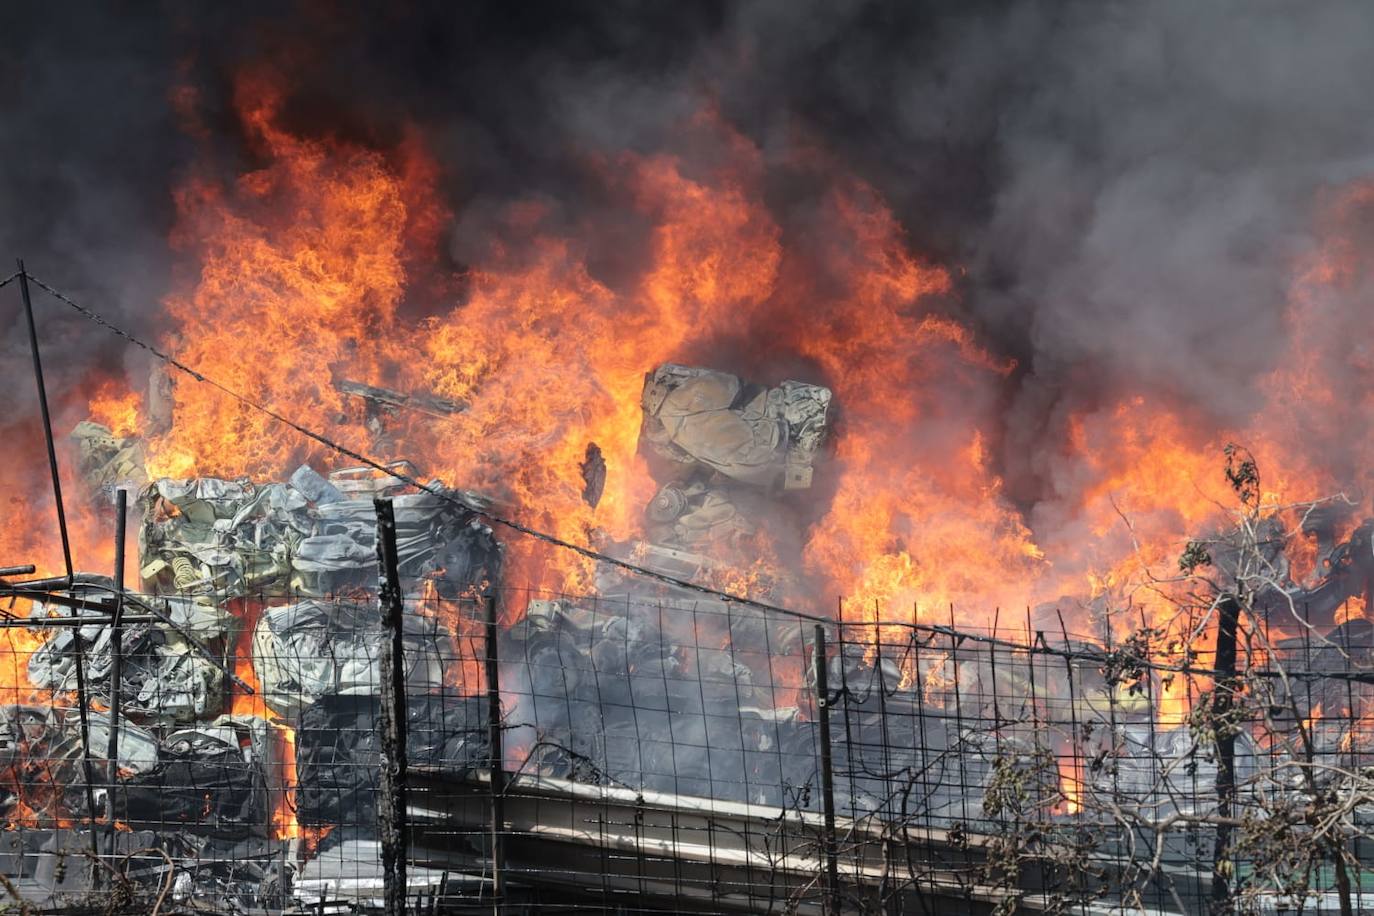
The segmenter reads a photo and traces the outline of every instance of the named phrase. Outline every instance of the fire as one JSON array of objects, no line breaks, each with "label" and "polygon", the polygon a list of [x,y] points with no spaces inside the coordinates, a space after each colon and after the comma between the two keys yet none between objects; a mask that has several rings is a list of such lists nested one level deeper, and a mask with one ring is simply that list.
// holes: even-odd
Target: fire
[{"label": "fire", "polygon": [[35,690],[28,677],[28,668],[30,657],[46,641],[42,631],[11,627],[0,631],[0,703],[4,704],[29,702],[33,697]]},{"label": "fire", "polygon": [[900,679],[898,685],[898,690],[905,691],[916,685],[919,675],[914,655],[903,655],[900,661]]},{"label": "fire", "polygon": [[295,816],[295,791],[297,784],[295,729],[284,723],[278,722],[273,725],[281,743],[281,763],[279,777],[283,788],[282,799],[276,806],[272,816],[272,825],[278,839],[294,839],[302,836],[302,829]]},{"label": "fire", "polygon": [[[1014,366],[995,361],[962,326],[921,306],[925,298],[948,292],[951,281],[944,269],[923,264],[906,252],[900,227],[870,189],[857,187],[833,196],[829,215],[843,235],[829,254],[833,269],[850,283],[835,299],[817,305],[816,322],[796,344],[821,365],[845,411],[845,431],[836,444],[839,484],[829,512],[815,525],[804,555],[808,566],[822,570],[831,592],[847,595],[846,612],[864,619],[877,612],[899,621],[936,614],[944,620],[951,602],[967,607],[980,619],[989,619],[1000,598],[1011,603],[1019,586],[1032,579],[1042,558],[1029,533],[1002,494],[1002,483],[990,466],[982,424],[988,419],[998,386]],[[966,397],[955,407],[941,390],[948,378],[966,387]]]},{"label": "fire", "polygon": [[431,579],[423,583],[421,595],[411,604],[416,613],[435,619],[453,636],[451,658],[454,669],[452,686],[462,695],[473,695],[485,690],[485,672],[482,660],[485,656],[485,625],[486,613],[481,597],[472,596],[455,599],[446,599],[439,596]]},{"label": "fire", "polygon": [[93,392],[88,405],[89,413],[92,420],[109,428],[112,434],[117,437],[137,436],[141,431],[141,412],[142,394],[135,390],[123,390],[115,380],[106,380]]},{"label": "fire", "polygon": [[[242,123],[271,163],[227,188],[205,179],[193,181],[177,194],[180,222],[174,242],[183,247],[198,246],[199,280],[189,293],[169,298],[166,307],[178,330],[182,358],[246,396],[289,411],[302,420],[328,427],[323,419],[343,412],[343,396],[332,385],[331,373],[346,366],[356,377],[376,377],[401,347],[385,348],[404,288],[404,252],[410,215],[402,180],[378,155],[355,149],[336,150],[292,136],[274,125],[281,96],[262,79],[243,79],[238,92]],[[280,470],[279,430],[273,420],[202,385],[179,384],[176,391],[177,414],[174,428],[151,444],[148,465],[152,476],[270,474]],[[353,446],[367,445],[355,435],[348,438]],[[318,457],[318,446],[298,457]]]},{"label": "fire", "polygon": [[1069,756],[1059,755],[1057,759],[1060,792],[1063,797],[1062,808],[1062,813],[1069,814],[1077,814],[1081,809],[1080,799],[1082,783],[1082,767],[1078,759],[1071,754]]},{"label": "fire", "polygon": [[13,804],[8,816],[9,818],[3,829],[11,831],[16,830],[23,826],[38,826],[41,822],[38,812],[21,800],[17,800]]},{"label": "fire", "polygon": [[1356,596],[1347,600],[1336,612],[1336,623],[1342,624],[1354,619],[1367,619],[1366,597]]},{"label": "fire", "polygon": [[241,599],[232,603],[231,607],[235,615],[238,627],[231,656],[234,674],[251,688],[251,694],[236,687],[230,690],[228,714],[238,716],[249,716],[267,719],[271,714],[265,704],[262,687],[252,663],[253,635],[263,608],[256,602]]},{"label": "fire", "polygon": [[1368,711],[1353,722],[1341,737],[1338,746],[1342,752],[1348,752],[1356,750],[1367,754],[1369,747],[1374,746],[1374,711]]},{"label": "fire", "polygon": [[[831,387],[841,410],[811,516],[748,554],[758,562],[711,584],[757,594],[795,571],[803,581],[785,597],[805,611],[830,613],[839,594],[841,616],[856,622],[948,621],[953,606],[965,627],[990,623],[998,610],[1076,597],[1108,609],[1117,637],[1148,623],[1175,640],[1158,659],[1180,662],[1191,624],[1179,614],[1176,560],[1190,538],[1228,523],[1231,503],[1218,464],[1223,443],[1244,442],[1263,466],[1265,503],[1309,499],[1356,486],[1372,452],[1368,425],[1348,422],[1374,409],[1374,357],[1340,320],[1369,279],[1358,228],[1374,205],[1374,183],[1355,185],[1329,203],[1320,223],[1321,243],[1295,271],[1284,352],[1256,387],[1254,410],[1223,425],[1160,392],[1105,390],[1063,406],[1045,423],[1058,449],[1035,457],[1041,492],[1031,500],[1009,485],[1005,404],[1027,367],[1000,356],[979,331],[958,321],[959,267],[925,259],[876,189],[803,162],[824,185],[813,233],[785,233],[767,199],[766,155],[709,108],[680,126],[685,139],[720,150],[707,168],[667,152],[628,152],[591,165],[643,229],[643,262],[613,283],[590,265],[583,232],[539,199],[513,203],[461,272],[440,267],[435,253],[449,213],[437,203],[443,171],[417,127],[390,150],[296,131],[283,116],[287,86],[268,74],[252,73],[237,82],[236,109],[256,166],[229,181],[207,166],[177,190],[174,246],[189,269],[167,300],[161,344],[204,375],[347,446],[379,458],[423,458],[422,474],[489,495],[508,513],[570,542],[619,547],[635,539],[655,484],[637,450],[643,373],[664,361],[746,361],[765,376],[798,373]],[[303,460],[327,470],[344,459],[209,385],[179,377],[174,423],[145,443],[151,476],[238,475],[280,480]],[[448,417],[397,413],[381,437],[336,382],[344,379],[433,394],[463,404]],[[589,562],[521,542],[513,545],[506,576],[518,587],[586,593],[594,586]],[[139,432],[144,422],[136,387],[92,374],[81,393],[88,413],[119,436]],[[0,556],[52,568],[52,537],[34,525],[0,530]],[[0,686],[17,697],[28,688],[25,665],[42,637],[10,629]],[[109,528],[99,515],[72,512],[78,560],[103,557]],[[1180,675],[1160,685],[1160,715],[1181,723],[1201,682]],[[609,467],[605,491],[595,508],[584,503],[581,464],[589,443],[598,445]],[[6,494],[34,493],[38,484],[14,468],[43,466],[43,456],[16,453],[1,473]],[[235,672],[250,685],[253,609],[241,605]],[[936,696],[955,684],[940,665],[922,673],[912,663],[901,680]],[[1288,543],[1296,577],[1319,575],[1312,543],[1296,535]],[[260,696],[235,693],[230,712],[273,720]],[[793,702],[803,681],[799,666],[780,682],[776,702]],[[1063,606],[1069,625],[1101,637],[1101,621]],[[288,809],[273,820],[282,836],[301,835]],[[40,498],[9,496],[16,510],[39,508]],[[0,429],[8,442],[29,439],[11,422]],[[196,96],[177,96],[192,121]],[[502,605],[508,623],[524,609]],[[295,734],[274,722],[287,745]],[[1344,613],[1363,616],[1363,599]]]},{"label": "fire", "polygon": [[243,600],[232,603],[239,626],[230,658],[235,675],[252,689],[251,694],[236,687],[231,688],[227,713],[232,716],[254,717],[265,721],[273,736],[273,760],[276,770],[272,775],[279,790],[272,793],[273,803],[271,825],[276,839],[294,839],[310,834],[297,822],[295,795],[297,784],[295,729],[266,705],[261,683],[252,664],[253,634],[263,608],[257,602]]}]

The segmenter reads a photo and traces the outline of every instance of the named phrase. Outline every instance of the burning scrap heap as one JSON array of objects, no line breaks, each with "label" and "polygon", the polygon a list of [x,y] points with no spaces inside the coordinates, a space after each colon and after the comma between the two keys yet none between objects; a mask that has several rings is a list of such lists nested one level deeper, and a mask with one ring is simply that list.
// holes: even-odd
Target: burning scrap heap
[{"label": "burning scrap heap", "polygon": [[[528,687],[513,718],[534,723],[529,768],[541,774],[736,800],[782,803],[787,790],[814,782],[813,733],[795,708],[773,695],[780,667],[790,662],[800,669],[800,631],[792,619],[765,616],[747,606],[732,605],[692,588],[645,579],[607,568],[600,571],[595,599],[535,599],[509,634],[509,652],[522,660]],[[659,487],[644,510],[643,539],[618,546],[623,558],[676,581],[730,585],[746,580],[753,550],[779,527],[794,523],[785,497],[811,487],[828,429],[831,394],[825,387],[789,380],[769,389],[720,371],[667,363],[646,374],[641,400],[640,444]],[[750,594],[766,597],[786,591],[793,583],[751,581]]]},{"label": "burning scrap heap", "polygon": [[[440,486],[411,487],[418,470],[400,461],[386,474],[362,467],[321,474],[304,464],[283,483],[204,477],[141,483],[138,609],[157,613],[124,629],[118,688],[122,715],[116,781],[83,767],[81,729],[96,749],[108,744],[114,672],[110,627],[55,630],[28,660],[28,678],[57,697],[75,694],[79,647],[91,709],[22,706],[0,709],[0,755],[15,778],[8,799],[10,820],[73,826],[111,809],[122,829],[119,848],[157,847],[177,861],[182,900],[218,892],[248,906],[291,893],[302,900],[325,889],[365,902],[380,888],[377,838],[379,606],[374,496],[392,497],[397,516],[400,575],[408,603],[404,631],[409,761],[453,773],[488,762],[486,699],[462,669],[462,616],[440,612],[445,601],[477,595],[500,581],[502,555],[474,495]],[[657,488],[643,509],[640,536],[604,548],[664,578],[646,578],[601,565],[594,597],[535,598],[502,634],[505,715],[521,771],[537,776],[813,811],[820,805],[816,725],[795,692],[814,689],[801,625],[689,586],[701,582],[788,604],[800,592],[775,553],[799,520],[822,465],[833,409],[828,388],[791,380],[766,388],[725,372],[665,363],[644,376],[639,445]],[[892,774],[921,773],[921,823],[949,828],[997,822],[999,786],[1010,766],[1029,787],[1023,803],[1052,816],[1075,813],[1095,799],[1193,815],[1201,803],[1183,780],[1215,780],[1217,763],[1199,755],[1189,725],[1154,721],[1154,700],[1166,687],[1155,674],[1128,691],[1090,662],[1074,661],[1069,683],[935,645],[922,654],[887,657],[865,638],[838,645],[826,672],[844,691],[846,740],[834,746],[837,807],[855,815],[883,813],[904,789]],[[1254,607],[1276,620],[1296,612],[1334,645],[1369,640],[1369,624],[1340,616],[1350,601],[1368,601],[1374,570],[1370,531],[1333,503],[1305,514],[1301,531],[1316,545],[1315,569],[1304,579],[1290,570],[1281,520],[1264,518],[1260,547],[1276,572]],[[103,492],[140,480],[140,442],[87,422],[75,432],[87,479]],[[386,410],[413,407],[414,398],[370,386],[353,386],[374,410],[377,442],[387,442]],[[1236,739],[1235,776],[1244,787],[1263,766],[1256,742],[1243,733]],[[50,854],[76,851],[84,835],[39,830],[32,840]],[[1354,699],[1294,697],[1299,714],[1317,717],[1322,702],[1355,719]],[[590,505],[604,486],[605,462],[592,446],[583,467]],[[1220,578],[1237,577],[1238,560],[1220,537],[1209,558]],[[1096,760],[1092,771],[1042,772],[1044,751],[1061,760]],[[1317,753],[1341,752],[1350,738],[1315,730]],[[1089,658],[1103,646],[1062,633],[1061,647]],[[76,589],[109,590],[109,579],[83,576]],[[62,887],[48,855],[38,877]],[[424,402],[428,411],[462,410],[462,404]],[[1058,614],[1053,603],[1032,612],[1038,621]],[[768,577],[750,564],[762,551]]]},{"label": "burning scrap heap", "polygon": [[[641,398],[640,452],[645,455],[659,488],[644,510],[644,539],[630,546],[627,554],[652,570],[683,580],[723,584],[738,582],[750,573],[740,552],[767,542],[770,527],[796,526],[783,497],[790,491],[809,490],[827,433],[831,391],[821,386],[788,380],[773,388],[746,382],[728,373],[667,363],[647,374]],[[630,580],[603,580],[597,583],[601,596],[626,594],[641,586]],[[699,602],[701,594],[680,589],[675,596]],[[754,587],[751,594],[769,596],[771,589]]]},{"label": "burning scrap heap", "polygon": [[[6,707],[0,713],[0,753],[14,778],[6,798],[10,823],[74,825],[102,819],[108,807],[137,848],[160,848],[178,864],[178,899],[220,896],[246,906],[281,903],[293,870],[279,867],[282,843],[298,851],[344,824],[372,830],[367,806],[341,807],[340,800],[376,782],[376,747],[347,768],[330,759],[321,773],[321,745],[358,745],[358,735],[376,735],[357,718],[378,701],[381,628],[375,593],[378,575],[374,496],[392,497],[396,517],[399,565],[407,603],[404,632],[407,685],[418,721],[412,725],[412,759],[476,762],[482,751],[453,743],[480,718],[465,698],[435,699],[459,682],[454,631],[431,610],[446,599],[476,595],[500,576],[501,549],[475,512],[474,497],[430,483],[425,491],[369,469],[345,469],[323,476],[303,465],[286,482],[255,484],[246,479],[160,479],[145,485],[138,500],[141,596],[129,600],[140,621],[123,626],[118,685],[121,712],[116,779],[112,785],[101,759],[89,771],[82,757],[82,729],[97,759],[108,745],[115,664],[109,625],[56,630],[29,658],[28,678],[57,697],[75,697],[78,663],[90,703],[84,727],[71,707]],[[93,462],[123,478],[138,470],[132,445],[82,427],[92,455],[114,449],[129,460]],[[49,853],[81,853],[90,833],[35,830],[29,842]],[[72,869],[49,888],[76,893],[87,887],[85,869]],[[86,576],[77,587],[107,594],[110,580]],[[300,787],[299,766],[312,767],[309,791]],[[42,881],[50,857],[40,857],[37,877]],[[109,485],[111,477],[96,472],[92,482]],[[36,601],[33,615],[49,613]]]}]

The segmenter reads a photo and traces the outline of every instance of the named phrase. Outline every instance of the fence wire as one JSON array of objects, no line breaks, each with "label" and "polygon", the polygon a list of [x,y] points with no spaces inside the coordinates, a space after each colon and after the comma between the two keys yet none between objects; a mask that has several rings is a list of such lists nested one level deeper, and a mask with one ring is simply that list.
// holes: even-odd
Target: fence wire
[{"label": "fence wire", "polygon": [[[1261,646],[1243,645],[1234,677],[1222,677],[1211,649],[1192,648],[1182,663],[1160,633],[1107,627],[1098,637],[1003,625],[829,623],[822,626],[719,601],[617,600],[501,588],[488,597],[408,597],[403,616],[407,887],[410,912],[771,912],[775,913],[1120,912],[1355,912],[1374,906],[1367,830],[1374,803],[1374,684],[1374,625],[1357,616],[1322,636],[1269,633]],[[381,768],[383,761],[382,613],[368,594],[212,596],[151,597],[182,629],[146,617],[124,625],[120,682],[114,689],[109,625],[7,630],[0,735],[3,896],[36,912],[358,913],[382,908]],[[76,714],[75,665],[84,665],[89,710],[84,737]],[[111,764],[110,705],[117,692],[122,720]],[[499,708],[488,695],[489,653],[498,657]],[[500,620],[495,647],[485,640],[490,599]],[[189,649],[188,632],[214,653],[218,665]],[[220,668],[234,672],[253,692],[234,686]]]}]

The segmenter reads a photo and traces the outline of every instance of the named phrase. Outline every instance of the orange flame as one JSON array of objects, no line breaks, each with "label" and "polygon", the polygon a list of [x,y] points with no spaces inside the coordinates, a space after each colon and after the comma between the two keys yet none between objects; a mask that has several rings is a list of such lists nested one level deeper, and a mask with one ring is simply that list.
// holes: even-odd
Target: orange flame
[{"label": "orange flame", "polygon": [[[768,165],[761,151],[709,109],[681,126],[685,141],[708,140],[721,154],[705,169],[670,154],[626,154],[598,163],[603,181],[645,227],[643,264],[613,285],[589,266],[581,239],[537,200],[508,206],[496,234],[460,275],[432,263],[447,214],[435,201],[442,170],[415,129],[391,151],[294,133],[281,120],[284,88],[267,74],[249,74],[237,84],[238,115],[260,165],[228,183],[207,170],[178,189],[175,247],[195,270],[167,301],[164,345],[205,375],[354,449],[383,458],[423,457],[426,474],[489,494],[527,523],[579,544],[632,540],[654,483],[637,451],[642,375],[664,360],[743,362],[765,374],[795,373],[832,387],[839,413],[810,518],[795,535],[807,585],[794,600],[828,613],[833,595],[845,595],[841,615],[856,621],[946,619],[953,604],[966,626],[990,621],[996,610],[1078,595],[1107,607],[1119,632],[1147,623],[1186,636],[1171,577],[1187,539],[1226,523],[1231,502],[1218,464],[1221,445],[1245,442],[1261,462],[1266,500],[1302,500],[1360,486],[1374,451],[1368,424],[1349,421],[1374,412],[1374,364],[1349,316],[1369,278],[1361,225],[1374,207],[1374,182],[1354,184],[1328,202],[1319,223],[1319,245],[1295,273],[1277,367],[1255,386],[1256,409],[1223,428],[1190,406],[1149,391],[1098,391],[1048,421],[1059,446],[1035,457],[1044,489],[1032,506],[1004,480],[1006,396],[1021,371],[951,315],[958,296],[957,269],[921,258],[878,191],[802,157],[828,189],[817,206],[815,238],[783,232],[763,193]],[[339,457],[210,386],[181,378],[173,427],[146,444],[152,475],[241,475],[280,479],[303,460],[328,469]],[[462,411],[443,417],[397,412],[383,436],[335,382],[344,378],[462,401]],[[584,593],[595,584],[587,561],[519,544],[507,569],[509,582]],[[141,423],[138,398],[93,372],[83,390],[90,414],[123,436]],[[0,530],[0,556],[52,566],[51,536],[33,525]],[[41,503],[22,467],[42,465],[42,456],[16,453],[0,473],[13,509],[26,512]],[[0,688],[21,695],[36,636],[12,629]],[[598,443],[609,467],[605,494],[595,509],[583,503],[580,464],[589,442]],[[760,542],[761,565],[736,571],[719,584],[746,591],[767,587],[783,551]],[[108,534],[98,514],[72,513],[79,558],[101,557]],[[1177,676],[1160,691],[1161,714],[1180,722],[1199,683]],[[1297,536],[1289,541],[1296,576],[1316,570],[1312,544]],[[259,698],[233,697],[232,712],[269,717]],[[178,92],[178,111],[192,122],[196,93]],[[945,675],[932,669],[923,689],[939,689]],[[12,425],[1,430],[8,442],[25,440]],[[254,684],[251,665],[240,660],[238,674]],[[1069,619],[1096,635],[1098,620]]]}]

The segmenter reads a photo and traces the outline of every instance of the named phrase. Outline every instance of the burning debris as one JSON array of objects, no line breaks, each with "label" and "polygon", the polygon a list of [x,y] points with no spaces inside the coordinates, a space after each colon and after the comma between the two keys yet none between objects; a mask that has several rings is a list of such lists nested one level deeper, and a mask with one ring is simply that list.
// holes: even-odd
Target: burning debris
[{"label": "burning debris", "polygon": [[85,480],[100,494],[102,501],[112,503],[112,493],[119,489],[136,492],[142,489],[147,480],[142,443],[138,438],[115,436],[109,428],[88,420],[80,423],[72,430],[71,437],[77,444],[79,469]]},{"label": "burning debris", "polygon": [[[405,618],[407,677],[414,694],[413,753],[419,761],[459,760],[452,738],[464,708],[438,699],[457,680],[454,631],[424,610],[424,601],[476,595],[499,580],[501,548],[471,507],[474,498],[436,483],[419,492],[397,477],[349,468],[324,476],[303,465],[287,483],[255,484],[245,479],[156,479],[140,494],[139,565],[146,595],[127,599],[143,616],[122,626],[116,686],[114,641],[107,610],[77,605],[71,613],[93,619],[89,625],[53,629],[27,662],[29,680],[54,696],[75,696],[79,664],[86,696],[108,708],[117,692],[122,721],[113,783],[101,756],[110,739],[109,716],[93,708],[80,718],[70,709],[20,706],[0,707],[0,754],[9,773],[7,803],[10,823],[88,824],[110,812],[121,825],[153,832],[147,846],[201,852],[227,840],[261,843],[257,871],[190,867],[177,871],[179,900],[207,894],[233,880],[233,898],[277,907],[290,891],[290,871],[278,867],[281,843],[299,843],[303,822],[320,830],[354,820],[365,810],[318,809],[329,782],[317,780],[321,728],[343,729],[330,703],[375,703],[379,688],[380,616],[374,598],[378,568],[373,496],[393,499],[402,584],[414,608]],[[347,772],[375,789],[376,760],[362,753]],[[111,581],[86,575],[72,593],[109,594]],[[83,429],[95,455],[112,441],[106,434]],[[226,678],[230,665],[255,691],[250,697]],[[105,465],[91,464],[92,481],[111,482]],[[48,617],[48,606],[35,600],[33,618]],[[296,774],[300,766],[311,781],[309,792]],[[427,725],[425,709],[442,720]]]},{"label": "burning debris", "polygon": [[320,597],[373,588],[377,579],[375,520],[371,501],[374,496],[395,494],[401,573],[409,590],[422,579],[432,579],[442,594],[452,594],[474,583],[495,577],[498,556],[489,532],[477,522],[468,496],[431,485],[431,492],[405,493],[406,485],[397,478],[379,479],[346,469],[326,480],[305,465],[292,475],[291,483],[256,486],[245,480],[232,481],[204,478],[186,481],[158,480],[145,492],[141,500],[144,522],[140,532],[141,573],[148,589],[155,594],[195,595],[219,601],[284,593]]},{"label": "burning debris", "polygon": [[813,477],[813,465],[824,439],[831,392],[824,387],[788,380],[770,390],[719,371],[668,364],[662,365],[647,376],[641,401],[643,416],[640,437],[645,448],[668,464],[670,477],[689,477],[699,472],[769,490],[810,488]]},{"label": "burning debris", "polygon": [[[519,19],[519,41],[561,78],[497,81],[509,98],[444,124],[424,96],[382,79],[406,105],[375,105],[338,91],[337,61],[369,75],[369,53],[299,54],[298,37],[323,34],[348,52],[351,20],[321,29],[306,15],[178,20],[170,65],[174,88],[139,78],[82,82],[156,88],[156,117],[113,106],[123,124],[180,126],[194,142],[156,142],[108,176],[30,156],[20,180],[82,192],[77,212],[25,223],[88,243],[109,276],[76,278],[74,299],[21,270],[5,283],[23,300],[42,408],[29,418],[18,396],[7,433],[42,419],[55,499],[74,464],[101,506],[116,489],[136,494],[139,556],[133,581],[73,572],[106,565],[104,508],[65,506],[61,568],[34,515],[41,501],[23,461],[7,461],[7,561],[44,567],[0,576],[9,611],[0,740],[9,821],[50,835],[0,848],[27,875],[38,847],[49,870],[113,824],[125,866],[170,901],[224,897],[246,908],[288,898],[304,864],[309,895],[358,877],[353,905],[371,903],[377,769],[400,764],[378,736],[380,659],[398,650],[411,760],[431,778],[487,787],[499,833],[501,760],[574,810],[565,824],[536,821],[512,846],[580,866],[655,846],[631,892],[680,884],[682,811],[696,807],[708,889],[686,903],[705,911],[760,908],[730,886],[788,870],[835,898],[817,906],[802,890],[770,911],[907,910],[886,893],[911,872],[910,827],[940,836],[941,881],[983,893],[976,908],[1068,910],[1063,900],[1013,894],[1007,875],[1056,873],[1103,850],[1174,867],[1185,855],[1156,827],[1169,820],[1209,855],[1223,893],[1269,881],[1303,909],[1307,887],[1367,860],[1374,716],[1374,525],[1368,515],[1367,231],[1374,200],[1346,78],[1364,23],[1345,12],[1246,32],[1220,67],[1206,16],[1166,10],[1105,20],[1087,6],[1045,20],[1032,10],[949,16],[852,10],[811,19],[799,39],[773,10],[671,18],[673,38],[617,17]],[[386,18],[387,35],[423,30],[422,72],[469,86],[509,49],[474,29],[437,29],[428,9]],[[137,200],[166,202],[176,263],[132,271],[84,233]],[[395,505],[402,624],[380,605],[374,496]],[[871,123],[873,86],[931,103],[872,142],[834,128]],[[457,842],[468,889],[497,873],[500,843]],[[62,333],[61,392],[44,391],[38,330]],[[26,90],[67,71],[38,53],[14,55]],[[913,28],[935,53],[902,55],[896,72],[874,57]],[[1123,20],[1131,37],[1169,35],[1171,55],[1120,53]],[[604,98],[635,101],[628,126],[585,115]],[[169,163],[171,187],[106,189]],[[1286,858],[1267,871],[1241,856],[1283,840]],[[853,856],[853,896],[839,894],[835,856]],[[1130,855],[1096,832],[1105,820],[1140,844]],[[180,863],[203,854],[246,860],[218,871]],[[1078,117],[1119,107],[1124,86],[1140,118]],[[614,819],[576,807],[620,792]],[[482,510],[519,543],[504,556]],[[742,849],[752,834],[802,845]],[[1322,850],[1326,861],[1299,858],[1294,837]],[[55,443],[50,425],[91,417]],[[1224,484],[1242,501],[1233,532]]]},{"label": "burning debris", "polygon": [[[732,587],[758,598],[778,597],[790,587],[785,562],[770,556],[771,535],[796,524],[788,494],[809,489],[826,439],[831,392],[824,387],[790,380],[768,389],[723,372],[669,363],[646,374],[641,401],[640,452],[647,456],[658,490],[641,512],[642,539],[620,546],[621,555],[649,569],[676,579]],[[647,594],[643,583],[606,568],[599,570],[595,589],[602,598],[615,599]],[[671,587],[658,594],[671,600],[701,601],[700,593]],[[781,635],[774,648],[775,652],[796,640]]]},{"label": "burning debris", "polygon": [[[260,684],[263,700],[273,712],[293,720],[322,697],[340,695],[376,695],[382,635],[381,614],[375,606],[312,600],[264,609],[253,635],[253,668]],[[416,691],[441,689],[446,682],[445,659],[452,661],[451,636],[436,619],[412,614],[405,617],[406,681]]]},{"label": "burning debris", "polygon": [[[598,568],[595,596],[532,599],[500,631],[505,730],[520,776],[574,786],[704,799],[818,816],[824,800],[857,821],[918,817],[924,829],[1015,836],[1031,821],[1049,833],[1105,809],[1205,821],[1215,805],[1196,786],[1232,779],[1231,804],[1263,806],[1265,782],[1300,800],[1312,792],[1277,772],[1295,757],[1238,732],[1224,760],[1208,749],[1195,719],[1164,725],[1153,718],[1169,686],[1138,646],[1109,652],[1110,640],[1055,639],[979,654],[912,631],[905,652],[885,655],[883,622],[840,644],[820,669],[800,624],[689,585],[747,581],[749,594],[765,596],[796,588],[779,569],[761,580],[748,557],[789,525],[815,484],[830,426],[831,392],[796,380],[769,389],[714,370],[664,364],[644,378],[639,443],[658,488],[643,507],[637,540],[612,545],[626,560],[677,583]],[[55,630],[27,659],[28,680],[57,697],[74,693],[80,664],[86,697],[108,708],[117,692],[124,721],[114,778],[82,749],[109,743],[110,717],[100,709],[7,706],[0,715],[0,754],[13,778],[6,802],[13,822],[99,826],[109,816],[169,855],[208,855],[231,841],[246,859],[235,868],[174,868],[179,900],[220,892],[252,905],[330,892],[353,908],[374,905],[385,883],[377,825],[384,755],[378,690],[383,620],[374,596],[379,572],[373,497],[393,500],[400,581],[408,606],[401,630],[407,758],[429,777],[470,784],[492,766],[494,709],[466,670],[475,620],[445,605],[485,595],[499,584],[503,557],[474,495],[433,483],[416,489],[416,468],[400,461],[387,472],[353,467],[323,475],[303,464],[284,482],[257,484],[246,478],[157,479],[140,492],[139,567],[146,596],[129,596],[145,617],[123,627],[118,684],[107,611],[73,602],[91,624]],[[1309,625],[1336,617],[1337,607],[1369,594],[1368,529],[1332,511],[1307,513],[1301,530],[1316,546],[1318,572],[1300,582],[1289,572],[1284,521],[1274,514],[1186,554],[1234,591],[1255,562],[1276,573],[1253,592],[1252,610],[1273,615],[1302,605]],[[97,488],[134,473],[137,443],[85,427],[86,469]],[[1303,657],[1332,671],[1368,661],[1350,646],[1374,639],[1367,622],[1351,620],[1322,635],[1336,650]],[[594,509],[604,496],[609,466],[599,445],[590,443],[578,464],[583,504]],[[843,715],[844,742],[830,744],[822,766],[820,707],[809,699],[824,684]],[[367,402],[435,415],[436,405],[368,386],[349,387]],[[1306,724],[1321,760],[1350,752],[1351,734]],[[1343,699],[1330,689],[1315,698],[1278,697],[1311,722]],[[71,855],[70,843],[39,830],[18,856],[48,857]],[[1197,842],[1170,837],[1160,847],[1171,868],[1198,860]],[[442,855],[473,863],[491,853],[476,840],[450,843]],[[108,593],[110,580],[84,576],[73,593]],[[423,871],[412,886],[440,893],[441,873]],[[1063,662],[1069,676],[1035,668],[1039,652]],[[1094,605],[1110,624],[1110,601],[1098,595]],[[1026,621],[1059,617],[1049,605]]]},{"label": "burning debris", "polygon": [[391,430],[398,413],[412,411],[432,417],[443,418],[459,413],[467,408],[467,404],[428,393],[405,393],[341,378],[334,386],[343,394],[362,401],[362,425],[371,435],[374,452],[390,454],[396,445]]}]

